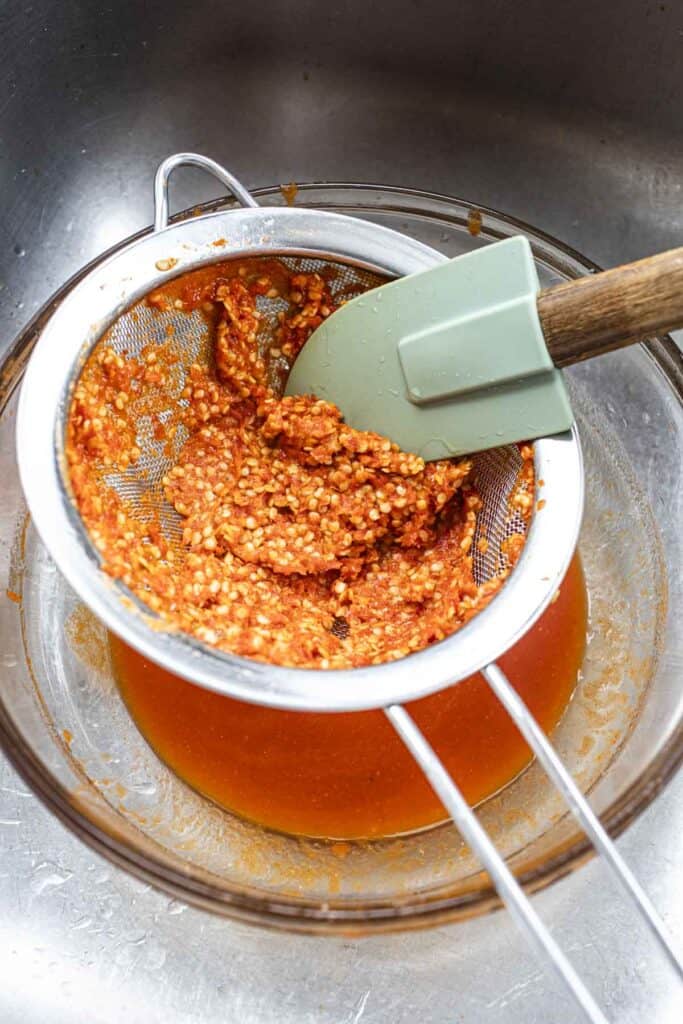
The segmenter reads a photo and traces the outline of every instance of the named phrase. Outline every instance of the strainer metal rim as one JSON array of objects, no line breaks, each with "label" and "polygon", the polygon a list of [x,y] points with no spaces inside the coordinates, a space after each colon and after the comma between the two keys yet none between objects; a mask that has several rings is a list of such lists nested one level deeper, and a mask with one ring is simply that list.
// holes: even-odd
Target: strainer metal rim
[{"label": "strainer metal rim", "polygon": [[566,570],[577,542],[583,507],[583,471],[577,429],[538,441],[535,446],[536,480],[543,480],[546,509],[534,515],[520,561],[500,594],[464,628],[438,644],[394,663],[347,670],[294,669],[256,662],[212,649],[190,638],[150,625],[152,617],[122,604],[123,588],[104,574],[65,484],[61,435],[70,396],[66,386],[102,334],[127,307],[170,277],[234,255],[287,254],[334,259],[395,276],[416,272],[447,259],[436,250],[383,226],[340,214],[311,210],[258,207],[218,212],[191,219],[133,241],[100,264],[76,285],[45,326],[25,374],[17,415],[17,453],[22,486],[37,530],[61,572],[86,604],[116,634],[154,662],[209,689],[235,698],[281,708],[336,711],[362,710],[420,698],[471,675],[502,654],[526,632],[549,603]]}]

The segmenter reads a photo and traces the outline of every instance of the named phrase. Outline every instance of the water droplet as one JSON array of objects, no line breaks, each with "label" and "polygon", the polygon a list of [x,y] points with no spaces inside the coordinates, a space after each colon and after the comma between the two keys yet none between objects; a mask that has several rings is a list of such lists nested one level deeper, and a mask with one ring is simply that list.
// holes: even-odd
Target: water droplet
[{"label": "water droplet", "polygon": [[167,913],[170,915],[179,915],[183,913],[187,910],[187,905],[184,904],[174,899],[170,901],[167,905]]},{"label": "water droplet", "polygon": [[72,871],[63,868],[49,861],[44,861],[34,867],[33,871],[33,875],[30,881],[30,887],[31,891],[34,896],[39,896],[48,889],[57,888],[68,882],[73,875]]}]

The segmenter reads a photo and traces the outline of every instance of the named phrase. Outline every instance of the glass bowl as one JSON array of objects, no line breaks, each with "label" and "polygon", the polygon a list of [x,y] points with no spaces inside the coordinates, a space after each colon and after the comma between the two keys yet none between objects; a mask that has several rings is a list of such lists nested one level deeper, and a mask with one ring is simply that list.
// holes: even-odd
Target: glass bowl
[{"label": "glass bowl", "polygon": [[[45,320],[79,278],[68,282],[25,330],[5,358],[0,375],[0,463],[3,485],[0,495],[0,741],[18,771],[64,823],[102,855],[176,897],[224,914],[286,929],[356,933],[423,926],[482,913],[498,906],[496,893],[453,827],[446,823],[415,834],[364,842],[326,842],[274,833],[230,814],[189,788],[156,757],[137,730],[115,687],[105,630],[79,602],[51,562],[27,516],[16,470],[14,424],[18,389],[24,366]],[[590,634],[577,692],[553,736],[557,749],[613,836],[642,811],[674,772],[683,754],[680,689],[676,672],[683,618],[680,529],[683,363],[673,341],[664,337],[574,368],[567,372],[585,459],[587,502],[580,547],[590,598]],[[532,243],[542,287],[596,270],[592,264],[557,241],[502,214],[449,197],[370,185],[300,186],[296,204],[355,214],[410,234],[452,257],[511,234],[524,233]],[[592,851],[537,764],[480,807],[479,816],[527,889],[534,890],[578,866]],[[267,204],[285,203],[278,188],[257,193]],[[193,214],[231,206],[228,200],[206,204]]]}]

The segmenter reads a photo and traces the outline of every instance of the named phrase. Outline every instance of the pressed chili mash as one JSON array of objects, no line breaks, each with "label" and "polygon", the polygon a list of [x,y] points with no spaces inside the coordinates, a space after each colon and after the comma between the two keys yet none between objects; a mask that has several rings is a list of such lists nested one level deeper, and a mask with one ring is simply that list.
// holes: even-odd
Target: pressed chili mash
[{"label": "pressed chili mash", "polygon": [[[425,463],[383,437],[346,426],[337,407],[309,396],[281,398],[282,376],[316,326],[336,308],[328,279],[317,273],[288,274],[278,261],[250,260],[188,274],[146,299],[154,307],[205,311],[212,338],[212,358],[180,373],[180,354],[170,333],[167,342],[146,345],[136,356],[116,350],[104,339],[91,354],[76,385],[68,420],[67,459],[74,498],[107,572],[120,580],[168,624],[227,651],[276,664],[304,667],[341,668],[391,661],[447,637],[481,609],[498,590],[524,541],[521,533],[508,540],[509,561],[491,580],[478,585],[472,570],[476,515],[482,504],[467,459]],[[153,422],[155,443],[167,446],[174,463],[161,482],[166,499],[180,518],[180,529],[171,536],[156,514],[133,509],[107,481],[107,473],[131,470],[141,459],[137,430],[142,416]],[[531,514],[533,475],[532,448],[522,445],[523,467],[512,499],[524,520]],[[285,299],[275,332],[267,339],[257,297]],[[166,395],[173,411],[159,407],[159,394]]]}]

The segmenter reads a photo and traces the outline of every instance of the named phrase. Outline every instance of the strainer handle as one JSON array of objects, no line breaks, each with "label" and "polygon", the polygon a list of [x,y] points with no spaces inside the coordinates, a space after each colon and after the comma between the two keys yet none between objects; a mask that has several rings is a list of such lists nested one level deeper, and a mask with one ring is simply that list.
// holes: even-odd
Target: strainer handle
[{"label": "strainer handle", "polygon": [[[404,707],[393,705],[385,709],[385,713],[421,768],[461,834],[487,871],[501,899],[534,948],[546,958],[562,979],[589,1021],[606,1022],[605,1017],[563,953],[537,915],[526,895],[436,754]],[[482,670],[483,675],[525,739],[599,854],[630,896],[679,977],[683,977],[683,968],[656,910],[625,862],[528,708],[497,665],[492,663]]]},{"label": "strainer handle", "polygon": [[154,203],[155,207],[154,230],[159,231],[167,228],[169,219],[168,204],[168,187],[170,175],[175,168],[185,165],[198,167],[209,172],[221,182],[243,207],[257,207],[258,203],[234,175],[215,161],[202,155],[193,153],[179,153],[167,157],[158,167],[154,182]]},{"label": "strainer handle", "polygon": [[604,828],[560,759],[554,748],[519,695],[496,663],[483,668],[482,673],[493,691],[510,716],[595,848],[618,881],[629,895],[679,977],[683,979],[683,966],[671,944],[664,925],[655,908],[623,859]]},{"label": "strainer handle", "polygon": [[499,895],[515,922],[541,957],[551,965],[562,980],[591,1024],[608,1024],[607,1019],[575,970],[537,914],[525,893],[434,751],[405,708],[399,705],[385,707],[385,713],[422,770],[464,839],[486,869]]}]

